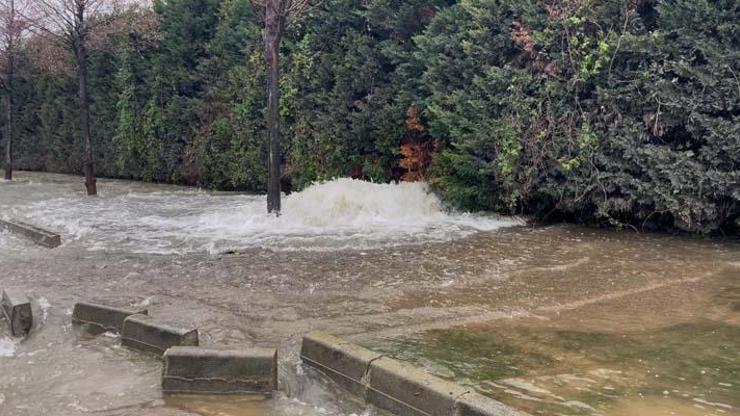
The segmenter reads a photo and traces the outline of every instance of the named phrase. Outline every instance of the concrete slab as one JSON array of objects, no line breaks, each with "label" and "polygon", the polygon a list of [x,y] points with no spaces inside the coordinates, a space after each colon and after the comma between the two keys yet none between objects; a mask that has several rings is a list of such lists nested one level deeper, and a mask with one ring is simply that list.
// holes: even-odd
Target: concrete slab
[{"label": "concrete slab", "polygon": [[126,317],[137,314],[148,315],[148,311],[145,309],[133,310],[135,309],[118,308],[99,304],[83,302],[80,302],[74,305],[72,320],[74,323],[92,325],[104,330],[120,332],[122,331],[124,321]]},{"label": "concrete slab", "polygon": [[428,416],[426,415],[443,416],[454,415],[456,410],[455,404],[458,398],[471,390],[433,376],[414,366],[386,357],[371,362],[369,376],[369,386],[367,400],[371,404],[399,415]]},{"label": "concrete slab", "polygon": [[498,401],[474,392],[470,392],[461,396],[457,401],[456,406],[457,408],[455,416],[529,416],[527,413],[517,410]]},{"label": "concrete slab", "polygon": [[33,225],[17,221],[0,220],[0,228],[25,237],[38,244],[51,249],[55,248],[61,245],[61,239],[60,235],[50,231],[42,229]]},{"label": "concrete slab", "polygon": [[304,337],[301,350],[301,358],[303,362],[319,370],[343,388],[361,398],[366,399],[367,388],[364,379],[372,362],[383,355],[363,348],[323,332],[314,332]]},{"label": "concrete slab", "polygon": [[171,347],[165,352],[162,379],[162,389],[164,393],[173,394],[260,394],[271,395],[277,388],[277,349],[271,348],[236,349],[187,347]]},{"label": "concrete slab", "polygon": [[5,317],[9,324],[11,335],[18,337],[25,336],[30,332],[33,325],[33,315],[30,300],[23,292],[13,289],[4,289],[0,300],[1,308]]},{"label": "concrete slab", "polygon": [[198,332],[196,328],[184,327],[176,323],[158,321],[147,315],[142,315],[139,314],[126,317],[123,324],[123,328],[121,334],[121,341],[123,345],[133,348],[161,355],[169,348],[175,346],[198,346]]}]

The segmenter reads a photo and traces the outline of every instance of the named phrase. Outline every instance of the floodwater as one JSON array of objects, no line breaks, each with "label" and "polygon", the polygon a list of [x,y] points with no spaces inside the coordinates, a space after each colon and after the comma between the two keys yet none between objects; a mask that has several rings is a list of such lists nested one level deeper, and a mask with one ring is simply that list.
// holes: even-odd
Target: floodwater
[{"label": "floodwater", "polygon": [[[20,172],[15,183],[0,182],[0,216],[16,218],[58,231],[66,244],[50,251],[0,232],[0,287],[17,287],[33,297],[37,324],[31,336],[19,342],[0,330],[0,415],[75,415],[242,415],[371,416],[379,413],[356,402],[309,369],[301,366],[297,355],[302,334],[323,329],[409,361],[536,415],[740,415],[740,243],[729,241],[587,229],[574,226],[526,227],[519,220],[482,215],[447,213],[421,184],[375,185],[343,180],[333,181],[290,196],[280,219],[263,215],[263,196],[205,192],[186,188],[100,179],[100,197],[84,197],[81,177]],[[198,325],[203,343],[239,346],[275,346],[279,347],[281,392],[271,399],[248,397],[163,397],[159,391],[160,364],[154,357],[122,348],[115,333],[93,336],[70,324],[71,306],[80,299],[122,305],[146,306],[152,315]]]},{"label": "floodwater", "polygon": [[363,339],[363,344],[392,356],[424,366],[439,376],[460,382],[534,415],[604,415],[619,416],[642,415],[709,415],[740,414],[740,282],[728,271],[719,274],[708,292],[704,281],[619,298],[520,319],[471,324],[447,329],[437,329],[409,335]]}]

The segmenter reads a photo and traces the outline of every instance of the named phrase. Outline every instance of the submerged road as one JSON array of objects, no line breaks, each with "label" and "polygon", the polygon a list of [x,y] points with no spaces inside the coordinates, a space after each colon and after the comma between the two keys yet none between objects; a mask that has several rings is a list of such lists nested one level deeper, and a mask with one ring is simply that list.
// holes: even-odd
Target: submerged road
[{"label": "submerged road", "polygon": [[[737,317],[731,313],[734,298],[727,300],[727,311],[713,299],[719,276],[731,280],[740,268],[739,244],[690,238],[583,229],[574,226],[520,227],[460,232],[446,228],[432,231],[426,243],[423,229],[407,245],[397,240],[386,243],[376,234],[373,247],[354,249],[345,245],[362,240],[363,227],[342,229],[341,236],[355,236],[344,240],[342,249],[303,250],[295,245],[285,250],[261,247],[259,242],[227,254],[194,250],[177,253],[157,253],[146,248],[187,241],[180,233],[165,241],[136,240],[123,235],[107,241],[96,233],[117,232],[97,225],[83,232],[72,231],[48,216],[50,204],[60,204],[81,186],[80,178],[19,172],[17,184],[0,183],[0,210],[56,228],[66,243],[51,251],[8,234],[0,234],[0,287],[22,288],[38,304],[38,324],[29,339],[19,342],[0,334],[0,414],[11,416],[66,415],[351,415],[365,410],[319,379],[302,377],[297,356],[301,336],[316,329],[358,340],[390,338],[428,330],[502,319],[533,319],[623,301],[642,296],[659,297],[661,293],[701,293],[683,308],[676,305],[686,299],[668,296],[662,307],[655,305],[655,315],[645,320],[645,325],[667,325],[712,313],[730,322]],[[70,322],[72,304],[82,300],[147,307],[154,316],[188,322],[199,327],[202,344],[278,346],[281,359],[281,377],[284,393],[270,401],[183,398],[165,401],[159,393],[159,363],[152,358],[119,347],[117,338],[106,335],[93,337],[79,332]],[[148,199],[152,210],[161,209],[171,196],[182,197],[183,188],[100,180],[101,201],[126,193],[133,200]],[[75,217],[74,230],[85,230],[86,223],[100,224],[99,218],[86,218],[93,212],[80,205],[77,217],[66,213],[65,222]],[[182,206],[170,206],[173,216],[209,211],[209,206]],[[214,210],[219,206],[219,194],[207,195]],[[111,207],[106,222],[115,222],[115,207]],[[156,229],[148,229],[147,240],[156,237]]]}]

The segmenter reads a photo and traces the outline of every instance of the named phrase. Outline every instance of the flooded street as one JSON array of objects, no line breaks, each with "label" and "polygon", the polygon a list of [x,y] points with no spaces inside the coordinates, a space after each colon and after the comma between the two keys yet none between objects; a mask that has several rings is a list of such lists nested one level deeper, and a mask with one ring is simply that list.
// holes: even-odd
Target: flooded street
[{"label": "flooded street", "polygon": [[[0,217],[20,219],[61,233],[64,245],[51,251],[0,232],[0,288],[21,288],[34,299],[36,326],[30,337],[19,342],[0,331],[0,416],[77,415],[255,415],[376,415],[298,363],[300,337],[313,330],[324,330],[423,366],[439,376],[472,386],[488,395],[537,415],[740,415],[740,246],[737,242],[581,228],[563,225],[531,228],[516,219],[446,213],[422,186],[406,184],[402,191],[392,186],[335,181],[290,196],[279,220],[263,214],[264,197],[200,191],[186,188],[100,179],[98,198],[84,198],[81,177],[20,172],[16,183],[0,183]],[[92,336],[71,325],[72,305],[81,300],[145,307],[161,318],[185,321],[200,328],[201,345],[272,346],[279,347],[281,392],[272,399],[205,397],[162,397],[159,388],[161,365],[155,357],[124,349],[114,334]]]},{"label": "flooded street", "polygon": [[392,356],[424,366],[439,376],[464,383],[502,401],[534,414],[553,415],[606,415],[621,416],[644,415],[719,415],[740,413],[740,284],[736,269],[728,268],[711,277],[585,304],[539,308],[529,317],[472,324],[446,329],[436,329],[412,335],[361,338],[363,344]]}]

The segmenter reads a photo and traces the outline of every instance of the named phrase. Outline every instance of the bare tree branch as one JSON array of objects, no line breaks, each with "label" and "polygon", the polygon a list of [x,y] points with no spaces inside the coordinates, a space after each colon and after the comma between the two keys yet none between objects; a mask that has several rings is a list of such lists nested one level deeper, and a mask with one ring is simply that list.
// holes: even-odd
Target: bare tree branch
[{"label": "bare tree branch", "polygon": [[128,1],[124,0],[33,0],[32,12],[38,17],[36,27],[50,38],[60,41],[73,53],[76,66],[79,85],[79,102],[80,128],[84,141],[84,164],[85,184],[88,195],[96,195],[97,191],[92,148],[87,66],[88,62],[88,50],[94,29],[99,26],[109,24]]},{"label": "bare tree branch", "polygon": [[250,0],[253,9],[260,19],[264,22],[264,16],[267,8],[285,21],[286,26],[294,22],[307,11],[313,2],[310,0]]}]

